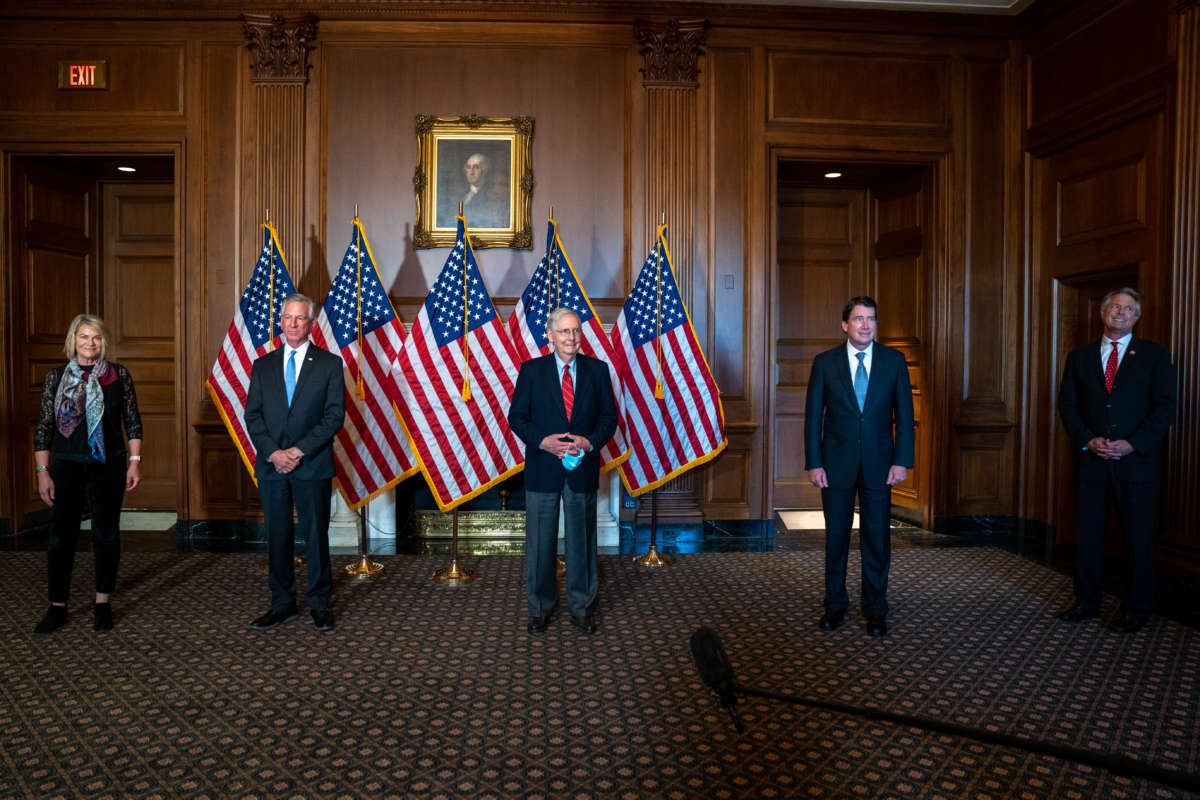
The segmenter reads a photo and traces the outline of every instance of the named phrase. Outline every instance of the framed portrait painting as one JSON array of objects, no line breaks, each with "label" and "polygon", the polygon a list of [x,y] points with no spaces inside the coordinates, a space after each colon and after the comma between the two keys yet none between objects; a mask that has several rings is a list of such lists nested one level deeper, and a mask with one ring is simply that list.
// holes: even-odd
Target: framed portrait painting
[{"label": "framed portrait painting", "polygon": [[456,235],[456,219],[461,206],[473,247],[532,248],[531,210],[534,181],[531,160],[531,146],[534,125],[532,117],[492,118],[473,116],[447,118],[419,115],[416,119],[418,161],[414,178],[416,213],[413,241],[416,248],[452,246]]}]

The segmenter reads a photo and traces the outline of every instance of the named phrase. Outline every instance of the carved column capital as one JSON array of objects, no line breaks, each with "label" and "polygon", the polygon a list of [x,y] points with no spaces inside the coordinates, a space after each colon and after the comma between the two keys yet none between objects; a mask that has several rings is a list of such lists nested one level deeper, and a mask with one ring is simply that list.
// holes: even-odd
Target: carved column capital
[{"label": "carved column capital", "polygon": [[311,14],[286,16],[277,14],[243,14],[243,30],[251,56],[252,83],[256,85],[271,85],[306,84],[308,75],[307,53],[314,47],[309,43],[316,39],[317,17]]},{"label": "carved column capital", "polygon": [[703,19],[683,20],[671,19],[663,23],[640,20],[635,23],[636,34],[645,65],[641,68],[644,86],[663,86],[696,87],[699,72],[698,61],[707,37],[708,21]]},{"label": "carved column capital", "polygon": [[1200,8],[1200,0],[1176,0],[1175,9],[1176,13],[1181,14]]}]

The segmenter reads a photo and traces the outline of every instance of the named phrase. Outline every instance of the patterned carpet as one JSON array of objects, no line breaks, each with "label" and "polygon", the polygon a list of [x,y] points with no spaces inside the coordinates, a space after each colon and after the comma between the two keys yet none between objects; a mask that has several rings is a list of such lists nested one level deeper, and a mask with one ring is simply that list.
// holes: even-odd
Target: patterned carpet
[{"label": "patterned carpet", "polygon": [[1066,626],[1050,616],[1070,595],[1069,580],[1037,564],[993,548],[894,550],[889,638],[867,638],[857,613],[833,634],[817,631],[822,578],[820,552],[686,555],[662,571],[639,570],[624,556],[603,556],[598,635],[586,638],[558,614],[547,633],[534,637],[524,630],[523,559],[511,555],[469,559],[481,579],[462,587],[437,586],[428,578],[444,557],[391,556],[382,581],[361,585],[339,576],[334,595],[338,626],[331,634],[316,633],[307,617],[262,634],[246,628],[266,605],[265,575],[254,554],[128,553],[122,563],[113,633],[93,634],[90,609],[91,555],[80,553],[68,626],[47,638],[30,634],[44,609],[44,556],[33,553],[0,553],[0,797],[85,798],[452,798],[1179,798],[1187,792],[1044,756],[857,717],[749,698],[739,704],[747,732],[739,736],[693,667],[687,638],[701,624],[718,630],[742,684],[923,716],[1127,756],[1191,773],[1200,771],[1200,632],[1157,617],[1138,635],[1122,636],[1094,622]]}]

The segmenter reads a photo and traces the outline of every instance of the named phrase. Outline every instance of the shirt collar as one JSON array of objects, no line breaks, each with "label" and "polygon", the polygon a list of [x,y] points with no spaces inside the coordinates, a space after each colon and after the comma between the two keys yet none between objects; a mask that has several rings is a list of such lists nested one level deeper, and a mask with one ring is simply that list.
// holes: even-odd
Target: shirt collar
[{"label": "shirt collar", "polygon": [[557,365],[557,372],[561,374],[563,367],[569,367],[572,375],[575,375],[575,366],[578,361],[578,356],[569,362],[565,362],[559,357],[557,353],[554,353],[554,357]]},{"label": "shirt collar", "polygon": [[856,348],[847,340],[845,346],[850,359],[853,360],[857,360],[857,353],[861,352],[866,354],[866,358],[863,360],[870,360],[873,354],[873,349],[874,341],[870,342],[866,348],[860,351]]},{"label": "shirt collar", "polygon": [[1111,342],[1116,341],[1118,344],[1118,350],[1123,352],[1127,347],[1132,337],[1132,331],[1115,340],[1110,339],[1107,335],[1102,335],[1101,342],[1104,350],[1107,350],[1111,348]]}]

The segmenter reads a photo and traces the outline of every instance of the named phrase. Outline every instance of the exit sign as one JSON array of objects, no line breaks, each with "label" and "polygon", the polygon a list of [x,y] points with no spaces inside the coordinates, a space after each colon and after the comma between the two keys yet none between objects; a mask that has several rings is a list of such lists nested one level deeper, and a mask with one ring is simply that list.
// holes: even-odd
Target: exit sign
[{"label": "exit sign", "polygon": [[99,61],[58,61],[57,85],[59,89],[80,90],[108,89],[108,63],[105,59]]}]

